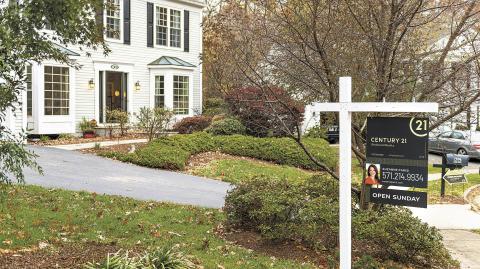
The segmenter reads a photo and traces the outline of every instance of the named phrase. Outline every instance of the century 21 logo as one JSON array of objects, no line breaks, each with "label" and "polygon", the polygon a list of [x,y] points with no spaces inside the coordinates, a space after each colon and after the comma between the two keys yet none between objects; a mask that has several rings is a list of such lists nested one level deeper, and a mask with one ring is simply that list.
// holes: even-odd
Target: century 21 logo
[{"label": "century 21 logo", "polygon": [[416,136],[420,137],[424,137],[428,135],[428,119],[417,119],[413,117],[410,120],[410,129],[412,133]]}]

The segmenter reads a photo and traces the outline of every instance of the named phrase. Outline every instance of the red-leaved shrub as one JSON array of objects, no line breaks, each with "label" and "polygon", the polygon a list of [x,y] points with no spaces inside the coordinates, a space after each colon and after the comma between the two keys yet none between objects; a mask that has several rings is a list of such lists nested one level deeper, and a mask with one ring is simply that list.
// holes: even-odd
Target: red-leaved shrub
[{"label": "red-leaved shrub", "polygon": [[210,117],[202,116],[194,116],[192,117],[187,117],[182,119],[182,120],[175,124],[174,129],[176,131],[181,134],[190,134],[194,132],[202,131],[207,128],[210,124],[211,123],[211,119]]},{"label": "red-leaved shrub", "polygon": [[240,119],[245,126],[248,134],[259,137],[272,136],[284,136],[289,133],[296,133],[296,125],[300,125],[303,119],[304,107],[301,103],[293,99],[284,89],[277,87],[270,87],[266,89],[262,89],[257,87],[246,87],[228,93],[225,98],[231,113]]}]

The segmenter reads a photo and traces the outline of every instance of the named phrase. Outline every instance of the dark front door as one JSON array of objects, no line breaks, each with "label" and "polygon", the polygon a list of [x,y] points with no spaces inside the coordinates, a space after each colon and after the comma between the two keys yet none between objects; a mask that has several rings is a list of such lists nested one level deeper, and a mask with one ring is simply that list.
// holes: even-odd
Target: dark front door
[{"label": "dark front door", "polygon": [[127,111],[127,93],[125,77],[124,73],[118,72],[106,72],[106,107],[107,111],[112,110],[118,110]]}]

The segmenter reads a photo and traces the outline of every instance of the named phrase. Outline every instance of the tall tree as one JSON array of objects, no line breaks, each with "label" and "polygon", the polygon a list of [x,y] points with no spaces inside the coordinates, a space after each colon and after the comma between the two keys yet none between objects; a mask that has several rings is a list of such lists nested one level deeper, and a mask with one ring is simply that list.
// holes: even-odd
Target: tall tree
[{"label": "tall tree", "polygon": [[[25,89],[26,81],[26,66],[34,62],[40,62],[47,59],[79,68],[78,64],[71,60],[65,52],[58,45],[68,46],[74,45],[81,49],[101,49],[106,53],[110,52],[103,38],[103,27],[97,23],[95,10],[103,9],[103,0],[32,0],[14,1],[0,0],[0,184],[3,186],[14,181],[23,182],[24,177],[22,170],[26,165],[41,172],[41,169],[35,161],[35,154],[24,147],[25,133],[15,133],[5,125],[7,112],[11,110],[15,113],[20,113],[19,108],[22,101],[20,97]],[[53,31],[44,31],[47,27]]]},{"label": "tall tree", "polygon": [[[237,48],[241,55],[232,55],[237,67],[252,85],[263,88],[266,94],[271,91],[271,85],[279,85],[290,90],[292,95],[308,103],[314,101],[338,102],[338,76],[353,76],[353,100],[358,101],[431,101],[439,103],[442,112],[433,120],[432,129],[467,109],[480,95],[477,87],[459,87],[461,83],[456,84],[457,90],[451,88],[452,80],[462,74],[480,75],[478,46],[479,8],[478,0],[449,0],[435,1],[413,0],[286,0],[260,0],[249,2],[254,8],[249,12],[256,12],[257,16],[250,16],[248,26],[242,28],[242,37],[246,41],[254,37],[255,43],[262,45],[261,60],[248,61],[248,49]],[[352,129],[354,145],[353,149],[359,159],[364,160],[365,149],[364,144],[366,113],[356,113]],[[290,135],[309,153],[302,143],[299,131]],[[335,171],[327,171],[337,178]],[[325,165],[316,161],[321,168]]]}]

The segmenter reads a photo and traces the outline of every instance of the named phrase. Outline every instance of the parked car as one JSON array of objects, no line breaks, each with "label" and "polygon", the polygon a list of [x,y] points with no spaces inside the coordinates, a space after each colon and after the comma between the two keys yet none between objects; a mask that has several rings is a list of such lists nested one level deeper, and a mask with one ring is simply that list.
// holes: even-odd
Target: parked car
[{"label": "parked car", "polygon": [[339,139],[339,127],[336,125],[332,125],[327,128],[326,137],[327,135],[327,141],[329,141],[329,143],[338,143]]},{"label": "parked car", "polygon": [[480,159],[480,139],[476,138],[472,138],[468,133],[454,130],[455,131],[449,131],[443,132],[439,134],[429,138],[428,148],[429,152],[444,153],[453,153],[463,155],[469,155],[470,158],[475,158]]}]

